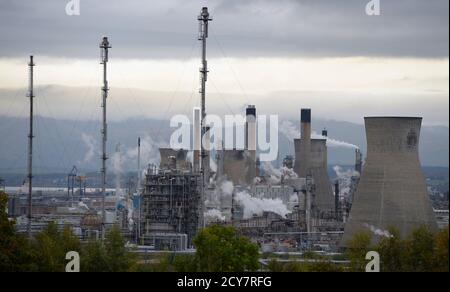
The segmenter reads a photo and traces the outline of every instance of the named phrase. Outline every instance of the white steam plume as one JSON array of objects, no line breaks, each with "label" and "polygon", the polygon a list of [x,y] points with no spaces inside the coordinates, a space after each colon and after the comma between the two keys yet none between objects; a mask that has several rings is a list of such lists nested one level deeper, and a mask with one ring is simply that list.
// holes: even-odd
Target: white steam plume
[{"label": "white steam plume", "polygon": [[364,226],[368,228],[372,233],[378,236],[386,237],[388,238],[392,238],[393,236],[389,231],[380,229],[375,227],[375,226],[365,223]]},{"label": "white steam plume", "polygon": [[96,145],[96,141],[94,137],[90,135],[83,133],[81,133],[81,137],[82,141],[87,149],[87,150],[84,157],[81,161],[78,161],[79,164],[86,164],[92,162],[93,159],[96,153],[96,149],[97,149]]},{"label": "white steam plume", "polygon": [[333,168],[339,181],[339,193],[341,197],[348,197],[350,194],[352,190],[352,178],[360,175],[359,174],[359,173],[351,169],[345,170],[341,167],[337,165],[333,167]]},{"label": "white steam plume", "polygon": [[297,178],[298,176],[293,170],[286,167],[282,167],[278,169],[273,166],[270,162],[263,162],[261,165],[265,173],[268,177],[269,179],[269,183],[274,184],[280,184],[282,178],[286,179],[290,179]]},{"label": "white steam plume", "polygon": [[[300,131],[291,121],[285,120],[280,123],[279,127],[279,131],[287,138],[291,141],[300,137]],[[310,134],[313,139],[326,139],[327,141],[327,146],[331,147],[335,147],[355,149],[359,149],[359,147],[358,146],[348,142],[342,141],[328,137],[323,136],[314,131]]]},{"label": "white steam plume", "polygon": [[205,221],[208,223],[213,222],[217,222],[217,221],[221,222],[225,221],[225,216],[222,215],[221,211],[220,211],[216,209],[211,209],[204,213]]},{"label": "white steam plume", "polygon": [[280,199],[261,199],[253,197],[245,191],[237,192],[235,196],[235,200],[243,206],[244,212],[244,219],[251,218],[255,214],[259,216],[265,211],[270,211],[280,215],[280,216],[284,217],[290,212]]}]

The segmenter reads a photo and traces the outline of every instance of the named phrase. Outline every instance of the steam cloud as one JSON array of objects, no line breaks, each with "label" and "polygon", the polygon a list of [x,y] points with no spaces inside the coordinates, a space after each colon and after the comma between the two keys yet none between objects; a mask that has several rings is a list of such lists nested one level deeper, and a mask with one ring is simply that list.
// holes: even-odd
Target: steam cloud
[{"label": "steam cloud", "polygon": [[392,238],[393,236],[389,231],[380,229],[375,227],[375,226],[365,223],[364,226],[368,228],[372,233],[378,236],[384,236],[382,237]]},{"label": "steam cloud", "polygon": [[[300,137],[300,130],[290,121],[284,120],[279,126],[279,131],[287,138],[292,141],[292,140],[297,139]],[[356,145],[343,141],[338,140],[328,137],[323,136],[314,131],[310,134],[313,139],[326,139],[327,141],[327,146],[332,147],[336,147],[354,149],[358,149],[360,148]]]},{"label": "steam cloud", "polygon": [[236,201],[242,205],[244,210],[244,219],[251,218],[255,214],[259,216],[265,211],[270,211],[280,215],[280,216],[284,217],[290,212],[280,199],[261,199],[253,197],[245,191],[242,191],[237,193],[235,197]]},{"label": "steam cloud", "polygon": [[81,137],[82,141],[87,149],[87,150],[83,159],[77,163],[81,164],[85,164],[90,163],[93,159],[96,153],[96,149],[97,147],[96,145],[96,141],[94,137],[90,135],[83,133],[81,133]]}]

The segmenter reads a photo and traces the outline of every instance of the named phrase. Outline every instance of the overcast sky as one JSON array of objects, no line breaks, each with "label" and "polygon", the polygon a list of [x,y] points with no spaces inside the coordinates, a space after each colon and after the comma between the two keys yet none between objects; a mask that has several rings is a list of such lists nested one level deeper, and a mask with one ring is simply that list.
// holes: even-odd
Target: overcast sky
[{"label": "overcast sky", "polygon": [[[448,125],[448,104],[449,0],[381,0],[381,16],[366,16],[365,7],[369,0],[238,0],[197,1],[177,0],[144,1],[102,0],[80,0],[82,13],[78,16],[66,16],[65,9],[68,0],[0,0],[0,88],[19,88],[26,84],[26,58],[29,53],[36,54],[36,84],[86,87],[99,85],[98,44],[103,35],[109,36],[111,44],[111,88],[132,88],[166,92],[181,91],[179,99],[187,99],[198,86],[199,49],[197,38],[198,23],[196,19],[201,7],[208,4],[213,21],[210,26],[208,53],[211,80],[208,84],[208,92],[239,95],[236,104],[267,102],[268,98],[275,98],[280,112],[307,106],[324,106],[316,111],[332,119],[333,106],[329,102],[330,98],[321,103],[324,92],[334,92],[336,103],[346,105],[351,113],[347,120],[360,121],[365,114],[383,114],[383,107],[390,114],[425,116],[424,122]],[[374,97],[381,106],[374,112]],[[9,96],[0,94],[4,104]],[[142,101],[142,106],[149,106],[151,101]],[[6,113],[2,106],[0,114],[15,114],[10,112]],[[334,118],[346,119],[342,113]],[[298,104],[292,104],[296,99],[298,94]],[[130,96],[120,96],[125,100]]]}]

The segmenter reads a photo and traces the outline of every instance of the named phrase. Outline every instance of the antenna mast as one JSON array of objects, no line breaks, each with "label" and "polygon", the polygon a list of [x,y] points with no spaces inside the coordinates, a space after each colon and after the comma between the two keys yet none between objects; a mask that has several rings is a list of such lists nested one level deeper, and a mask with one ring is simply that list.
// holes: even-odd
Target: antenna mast
[{"label": "antenna mast", "polygon": [[30,114],[29,119],[28,152],[28,222],[27,229],[28,237],[31,238],[32,234],[31,235],[32,205],[32,182],[33,174],[32,176],[33,148],[33,105],[34,91],[33,68],[35,64],[33,60],[33,56],[31,54],[30,59],[28,64],[29,68],[29,84],[27,96],[30,98]]},{"label": "antenna mast", "polygon": [[107,131],[106,114],[106,103],[109,87],[108,89],[107,74],[108,50],[111,47],[107,37],[103,37],[101,44],[100,42],[101,56],[101,63],[99,63],[103,65],[103,87],[101,88],[102,92],[102,98],[103,118],[103,124],[101,132],[102,134],[102,166],[101,170],[102,178],[102,234],[102,241],[105,237],[105,223],[106,219],[105,208],[106,186],[106,161],[108,158],[106,152]]}]

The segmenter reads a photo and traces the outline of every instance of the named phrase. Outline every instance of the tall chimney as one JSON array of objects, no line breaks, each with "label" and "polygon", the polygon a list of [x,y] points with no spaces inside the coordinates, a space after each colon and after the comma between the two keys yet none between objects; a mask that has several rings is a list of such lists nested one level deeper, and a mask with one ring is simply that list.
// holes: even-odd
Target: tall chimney
[{"label": "tall chimney", "polygon": [[358,148],[356,149],[355,150],[355,171],[356,171],[360,174],[361,174],[362,168],[362,154],[359,148]]},{"label": "tall chimney", "polygon": [[246,110],[246,114],[245,135],[245,149],[248,150],[256,150],[256,109],[254,105],[249,105]]},{"label": "tall chimney", "polygon": [[336,221],[339,221],[339,195],[340,191],[339,186],[339,180],[336,180],[335,183],[334,188],[335,206],[335,217]]},{"label": "tall chimney", "polygon": [[309,164],[311,148],[311,109],[301,109],[301,135],[302,145],[300,153],[300,170],[299,177],[306,177],[309,173]]}]

